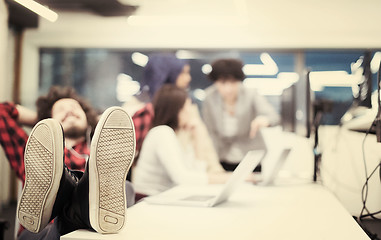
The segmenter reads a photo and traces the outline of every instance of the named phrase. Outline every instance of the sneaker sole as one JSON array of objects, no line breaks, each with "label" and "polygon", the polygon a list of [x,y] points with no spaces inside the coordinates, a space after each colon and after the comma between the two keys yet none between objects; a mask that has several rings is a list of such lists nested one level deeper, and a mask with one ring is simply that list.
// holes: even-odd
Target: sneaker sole
[{"label": "sneaker sole", "polygon": [[39,122],[32,130],[27,142],[24,155],[25,173],[25,181],[23,190],[17,206],[17,215],[20,223],[27,229],[32,232],[37,233],[41,231],[49,222],[59,186],[63,170],[63,136],[60,124],[56,121],[51,119],[46,119]]},{"label": "sneaker sole", "polygon": [[121,230],[125,224],[126,216],[126,196],[125,183],[128,171],[132,164],[135,152],[135,137],[134,126],[132,120],[126,112],[121,107],[113,107],[106,110],[99,121],[95,130],[91,145],[89,165],[89,217],[92,228],[98,232],[103,233],[115,233]]}]

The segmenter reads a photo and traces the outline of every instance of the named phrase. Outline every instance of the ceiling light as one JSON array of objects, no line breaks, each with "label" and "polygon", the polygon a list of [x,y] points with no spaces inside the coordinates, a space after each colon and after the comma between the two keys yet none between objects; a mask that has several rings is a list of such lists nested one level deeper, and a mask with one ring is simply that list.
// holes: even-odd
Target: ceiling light
[{"label": "ceiling light", "polygon": [[39,15],[40,16],[50,21],[50,22],[54,22],[57,20],[58,16],[58,14],[57,13],[42,5],[32,0],[13,0],[16,2],[20,4]]},{"label": "ceiling light", "polygon": [[145,67],[148,62],[149,59],[148,56],[147,56],[143,54],[138,52],[133,52],[135,53],[132,53],[131,57],[133,62],[137,65],[142,66],[140,67]]},{"label": "ceiling light", "polygon": [[373,57],[371,61],[371,72],[374,74],[378,72],[380,64],[381,58],[381,52],[376,52]]},{"label": "ceiling light", "polygon": [[139,82],[133,80],[132,77],[126,74],[122,73],[120,73],[117,77],[116,98],[121,102],[125,102],[129,100],[129,99],[140,91],[140,86]]},{"label": "ceiling light", "polygon": [[279,96],[282,95],[283,91],[299,80],[299,74],[298,74],[294,72],[282,72],[277,75],[277,78],[246,78],[243,82],[244,86],[249,88],[253,88],[257,89],[260,94],[265,95],[275,95]]},{"label": "ceiling light", "polygon": [[199,54],[195,53],[197,52],[186,50],[180,50],[176,51],[176,57],[180,59],[196,59],[200,58]]},{"label": "ceiling light", "polygon": [[310,81],[311,89],[314,91],[321,91],[326,87],[351,87],[357,84],[358,84],[358,80],[355,75],[349,74],[345,71],[318,71],[316,72],[311,72],[310,75]]},{"label": "ceiling light", "polygon": [[179,26],[183,27],[185,26],[196,27],[214,27],[219,26],[223,27],[230,26],[234,26],[234,27],[247,25],[247,22],[240,16],[234,16],[236,15],[219,17],[219,16],[214,17],[206,16],[201,16],[197,15],[193,16],[174,16],[152,15],[133,15],[128,17],[127,22],[130,26],[171,26],[171,27],[175,26]]},{"label": "ceiling light", "polygon": [[244,73],[247,75],[273,75],[277,74],[279,70],[277,65],[275,62],[268,53],[263,53],[259,56],[263,64],[245,64],[243,68]]},{"label": "ceiling light", "polygon": [[204,64],[201,69],[202,71],[205,75],[209,74],[212,70],[212,68],[210,64]]}]

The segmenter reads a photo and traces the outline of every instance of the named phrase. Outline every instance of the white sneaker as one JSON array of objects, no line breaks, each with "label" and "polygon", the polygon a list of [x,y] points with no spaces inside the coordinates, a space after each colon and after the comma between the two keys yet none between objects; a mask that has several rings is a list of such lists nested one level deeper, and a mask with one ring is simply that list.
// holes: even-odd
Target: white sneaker
[{"label": "white sneaker", "polygon": [[25,173],[25,181],[23,190],[17,206],[17,216],[20,223],[28,230],[35,233],[41,232],[50,221],[55,200],[60,186],[60,182],[63,171],[64,160],[63,159],[63,135],[61,126],[58,121],[51,119],[46,119],[37,123],[32,130],[27,142],[24,155]]},{"label": "white sneaker", "polygon": [[133,122],[129,115],[121,107],[111,107],[104,112],[96,127],[92,140],[91,145],[90,157],[88,165],[89,177],[89,215],[90,223],[93,229],[100,233],[115,233],[121,230],[125,224],[127,207],[125,185],[127,174],[133,162],[135,151],[135,135]]}]

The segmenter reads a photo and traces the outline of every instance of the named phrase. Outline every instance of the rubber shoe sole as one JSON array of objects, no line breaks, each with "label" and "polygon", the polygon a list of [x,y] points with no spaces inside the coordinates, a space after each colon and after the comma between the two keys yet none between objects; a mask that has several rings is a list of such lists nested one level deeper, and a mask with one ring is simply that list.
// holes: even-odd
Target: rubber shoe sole
[{"label": "rubber shoe sole", "polygon": [[59,187],[63,169],[63,135],[61,125],[56,120],[50,119],[46,119],[37,123],[32,130],[27,142],[24,155],[25,173],[25,180],[24,187],[17,206],[17,216],[20,223],[28,230],[35,233],[41,232],[50,221],[53,207]]},{"label": "rubber shoe sole", "polygon": [[93,229],[100,233],[115,233],[120,231],[124,226],[126,219],[127,204],[126,196],[125,183],[128,171],[132,164],[135,152],[135,137],[134,126],[132,120],[126,112],[121,107],[111,107],[104,112],[96,127],[92,140],[88,167],[89,173],[89,215],[90,223]]}]

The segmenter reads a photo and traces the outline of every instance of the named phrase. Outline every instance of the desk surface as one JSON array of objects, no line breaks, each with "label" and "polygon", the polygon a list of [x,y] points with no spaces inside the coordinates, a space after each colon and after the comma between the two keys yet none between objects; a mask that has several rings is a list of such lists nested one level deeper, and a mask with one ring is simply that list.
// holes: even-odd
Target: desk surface
[{"label": "desk surface", "polygon": [[[262,187],[244,183],[233,195],[230,200],[212,208],[184,207],[174,206],[152,205],[145,202],[139,203],[127,210],[127,222],[124,229],[120,233],[104,235],[86,230],[78,230],[61,237],[62,240],[105,239],[126,239],[130,240],[139,239],[190,239],[194,240],[201,239],[267,239],[311,239],[352,239],[356,240],[369,239],[365,233],[358,225],[348,212],[328,190],[318,184],[298,184]],[[184,191],[183,187],[177,187],[172,191]],[[220,186],[207,186],[213,191]]]}]

